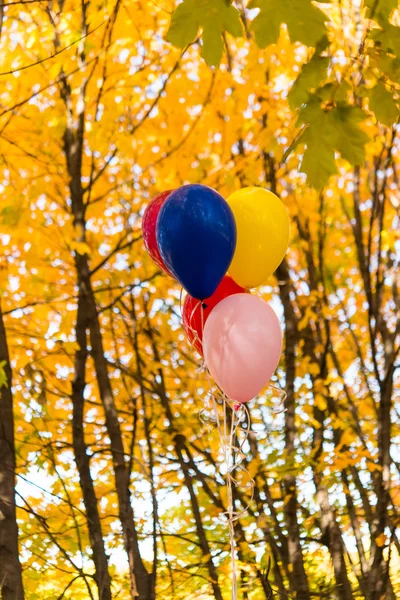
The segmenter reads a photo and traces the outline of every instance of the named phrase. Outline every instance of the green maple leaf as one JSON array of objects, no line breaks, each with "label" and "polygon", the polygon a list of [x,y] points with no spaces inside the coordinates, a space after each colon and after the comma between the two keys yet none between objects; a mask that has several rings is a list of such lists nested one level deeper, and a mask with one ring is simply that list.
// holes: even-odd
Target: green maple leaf
[{"label": "green maple leaf", "polygon": [[398,57],[400,54],[400,27],[396,27],[387,22],[381,24],[382,29],[375,29],[371,31],[370,37],[375,43],[376,46],[380,47],[386,51]]},{"label": "green maple leaf", "polygon": [[308,98],[310,90],[319,86],[322,79],[326,77],[329,64],[329,58],[319,56],[315,54],[308,63],[304,65],[300,73],[288,94],[288,100],[291,108],[296,108],[303,104]]},{"label": "green maple leaf", "polygon": [[304,134],[301,139],[301,143],[306,145],[301,164],[300,170],[306,174],[308,183],[313,187],[319,190],[325,186],[331,176],[337,172],[334,149],[336,133],[333,128],[332,120],[328,111],[322,111],[319,106],[315,111],[309,111],[308,122]]},{"label": "green maple leaf", "polygon": [[338,172],[337,171],[334,152],[330,146],[326,144],[325,140],[321,137],[317,136],[308,137],[308,144],[301,163],[300,170],[306,174],[309,185],[320,191],[328,182],[330,177]]},{"label": "green maple leaf", "polygon": [[342,103],[347,101],[347,97],[349,92],[351,88],[350,84],[343,80],[340,82],[330,82],[322,86],[318,90],[318,96],[320,100],[328,102],[333,101],[337,103]]},{"label": "green maple leaf", "polygon": [[203,43],[202,54],[208,65],[218,65],[222,55],[224,44],[222,35],[225,31],[236,37],[241,36],[243,31],[239,11],[226,0],[184,0],[176,9],[173,15],[169,29],[166,35],[166,40],[179,48],[183,49],[194,40],[200,28],[202,28],[202,37]]},{"label": "green maple leaf", "polygon": [[378,121],[389,127],[395,123],[399,117],[400,113],[399,109],[391,94],[380,81],[372,89],[368,90],[369,100],[369,108],[375,115]]},{"label": "green maple leaf", "polygon": [[367,8],[367,16],[370,18],[374,18],[378,20],[388,20],[392,11],[398,6],[398,0],[365,0],[364,4]]},{"label": "green maple leaf", "polygon": [[306,145],[300,169],[307,175],[308,182],[317,189],[321,189],[328,183],[329,177],[337,172],[335,157],[335,152],[339,152],[343,158],[353,165],[361,165],[365,157],[364,147],[369,139],[366,133],[359,128],[359,123],[365,119],[366,115],[360,108],[340,103],[333,107],[325,108],[321,106],[319,97],[315,94],[301,112],[300,110],[298,124],[305,124],[305,130],[299,142]]},{"label": "green maple leaf", "polygon": [[366,119],[366,115],[359,107],[349,106],[343,104],[339,104],[336,108],[331,111],[332,117],[334,121],[334,125],[336,132],[336,140],[335,149],[341,153],[342,157],[355,166],[362,165],[365,159],[365,153],[364,146],[369,140],[368,135],[358,125]]},{"label": "green maple leaf", "polygon": [[309,46],[315,46],[320,39],[324,36],[326,32],[325,25],[326,17],[322,11],[312,4],[311,0],[252,0],[249,5],[249,8],[261,8],[260,14],[253,20],[252,29],[254,31],[257,43],[261,48],[277,42],[279,35],[281,23],[286,23],[288,28],[289,34],[292,42],[297,41],[301,42]]},{"label": "green maple leaf", "polygon": [[374,51],[370,52],[370,56],[371,64],[393,81],[400,81],[400,60],[398,59],[378,51],[377,52],[375,48]]}]

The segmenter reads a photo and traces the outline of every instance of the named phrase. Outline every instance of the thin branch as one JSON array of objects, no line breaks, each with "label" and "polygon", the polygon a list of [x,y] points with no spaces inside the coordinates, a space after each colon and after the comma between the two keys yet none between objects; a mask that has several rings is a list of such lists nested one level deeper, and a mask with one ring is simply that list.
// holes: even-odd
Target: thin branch
[{"label": "thin branch", "polygon": [[42,59],[24,66],[11,70],[4,72],[0,72],[0,76],[9,75],[17,72],[22,71],[43,63],[49,60],[62,53],[73,46],[89,36],[100,28],[104,25],[106,21],[104,21],[93,29],[89,31],[83,36],[57,51],[50,55]]}]

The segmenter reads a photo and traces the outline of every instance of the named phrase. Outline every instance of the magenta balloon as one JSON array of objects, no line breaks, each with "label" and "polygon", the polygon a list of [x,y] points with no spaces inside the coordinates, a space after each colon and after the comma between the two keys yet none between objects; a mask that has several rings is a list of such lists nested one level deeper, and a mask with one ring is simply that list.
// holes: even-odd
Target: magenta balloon
[{"label": "magenta balloon", "polygon": [[274,311],[262,298],[245,293],[233,295],[221,301],[211,312],[204,327],[203,338],[203,347],[205,360],[212,376],[223,392],[231,399],[238,402],[246,402],[258,395],[271,378],[279,362],[282,349],[282,333],[279,321]]}]

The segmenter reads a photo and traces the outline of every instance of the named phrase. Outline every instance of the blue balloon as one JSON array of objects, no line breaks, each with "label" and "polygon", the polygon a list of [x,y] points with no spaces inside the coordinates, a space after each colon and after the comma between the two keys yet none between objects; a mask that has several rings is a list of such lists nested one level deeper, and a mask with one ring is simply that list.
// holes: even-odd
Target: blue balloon
[{"label": "blue balloon", "polygon": [[211,296],[228,270],[234,254],[236,243],[236,224],[232,210],[223,197],[214,190],[204,185],[192,184],[183,186],[172,192],[162,206],[157,221],[156,231],[158,248],[167,267],[192,297],[203,300]]}]

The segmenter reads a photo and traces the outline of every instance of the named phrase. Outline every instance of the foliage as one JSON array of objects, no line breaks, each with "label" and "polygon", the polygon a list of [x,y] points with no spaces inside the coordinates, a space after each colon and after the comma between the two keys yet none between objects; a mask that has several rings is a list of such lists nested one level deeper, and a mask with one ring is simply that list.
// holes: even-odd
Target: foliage
[{"label": "foliage", "polygon": [[208,65],[218,65],[221,59],[223,48],[223,35],[225,31],[234,36],[241,36],[242,28],[238,10],[224,0],[203,0],[199,2],[195,0],[185,0],[177,8],[173,15],[166,39],[179,48],[184,49],[196,36],[200,27],[202,27],[203,41],[202,53]]},{"label": "foliage", "polygon": [[309,46],[315,46],[318,42],[325,34],[325,15],[309,0],[252,0],[249,4],[249,9],[256,8],[260,8],[261,10],[254,20],[252,26],[257,44],[263,48],[271,44],[276,44],[279,38],[281,25],[286,23],[290,38],[292,42],[298,41]]},{"label": "foliage", "polygon": [[[2,305],[13,374],[19,539],[26,600],[98,598],[90,514],[97,509],[113,598],[131,599],[130,575],[156,574],[157,598],[229,599],[231,579],[227,530],[220,516],[226,505],[224,481],[218,467],[218,435],[198,418],[210,386],[179,325],[180,305],[178,285],[159,272],[147,256],[140,239],[140,220],[148,200],[158,192],[192,181],[210,185],[226,196],[245,185],[261,185],[279,194],[291,216],[291,246],[284,263],[262,292],[279,313],[285,332],[285,352],[274,382],[287,390],[286,413],[274,414],[278,401],[269,390],[250,404],[252,418],[247,467],[256,482],[253,499],[242,480],[235,499],[238,511],[250,505],[236,525],[241,595],[252,600],[267,599],[269,583],[278,597],[293,596],[316,597],[366,599],[389,572],[386,596],[400,596],[398,519],[400,484],[396,447],[400,436],[397,396],[399,387],[399,208],[398,53],[398,15],[392,1],[369,2],[360,10],[357,2],[307,3],[319,24],[311,38],[304,38],[294,22],[261,50],[250,38],[221,35],[227,50],[218,69],[210,69],[199,56],[197,40],[182,51],[165,41],[175,3],[107,0],[103,3],[66,1],[5,6],[1,35],[0,148],[0,262]],[[134,569],[129,568],[116,481],[125,472],[139,550]],[[85,476],[78,457],[79,401],[84,405],[81,428],[96,498],[88,502]],[[208,51],[213,61],[225,20],[214,20]],[[121,434],[123,460],[117,465],[115,422],[110,427],[110,408],[114,405]],[[256,22],[255,10],[236,5],[247,33]],[[284,21],[288,4],[281,3],[275,19]],[[197,29],[210,22],[196,16]],[[262,574],[269,566],[268,585]]]},{"label": "foliage", "polygon": [[[298,135],[306,146],[306,154],[300,167],[307,176],[309,184],[320,190],[328,183],[330,175],[337,173],[334,157],[336,150],[353,166],[361,164],[366,136],[358,124],[362,119],[358,111],[345,110],[357,105],[367,118],[367,112],[372,112],[378,121],[389,127],[398,120],[400,115],[399,102],[399,75],[400,37],[399,18],[396,0],[365,0],[354,22],[363,25],[353,29],[350,14],[358,9],[350,3],[342,5],[325,0],[319,7],[310,0],[251,0],[248,4],[248,9],[260,9],[250,25],[258,47],[263,48],[277,44],[284,25],[292,42],[298,42],[315,50],[304,63],[289,92],[291,108],[311,108],[302,112],[297,124],[304,125],[309,131],[304,137],[301,130]],[[171,28],[174,35],[167,34],[167,39],[181,49],[193,40],[203,20],[203,55],[209,65],[220,64],[222,49],[222,40],[218,48],[206,50],[216,13],[221,17],[217,20],[220,31],[224,24],[224,15],[229,11],[236,11],[235,7],[223,0],[220,7],[213,3],[205,3],[190,12],[196,15],[196,25],[193,31],[181,17],[186,8],[190,10],[188,1],[178,6],[172,18]],[[353,120],[352,132],[354,136],[352,151],[342,152],[347,143],[340,134],[332,135],[332,126],[341,128],[341,115],[345,115],[346,125],[349,119]],[[360,93],[359,66],[361,62],[365,89],[363,96],[368,102],[361,102]],[[343,23],[346,18],[346,37],[336,35],[339,23]],[[226,21],[225,31],[236,36],[240,35],[240,27],[231,28]],[[248,24],[248,11],[243,9],[241,15],[244,25]],[[326,126],[329,131],[321,138],[321,127]],[[286,157],[295,148],[292,144],[286,151]],[[331,107],[339,110],[330,112]]]}]

